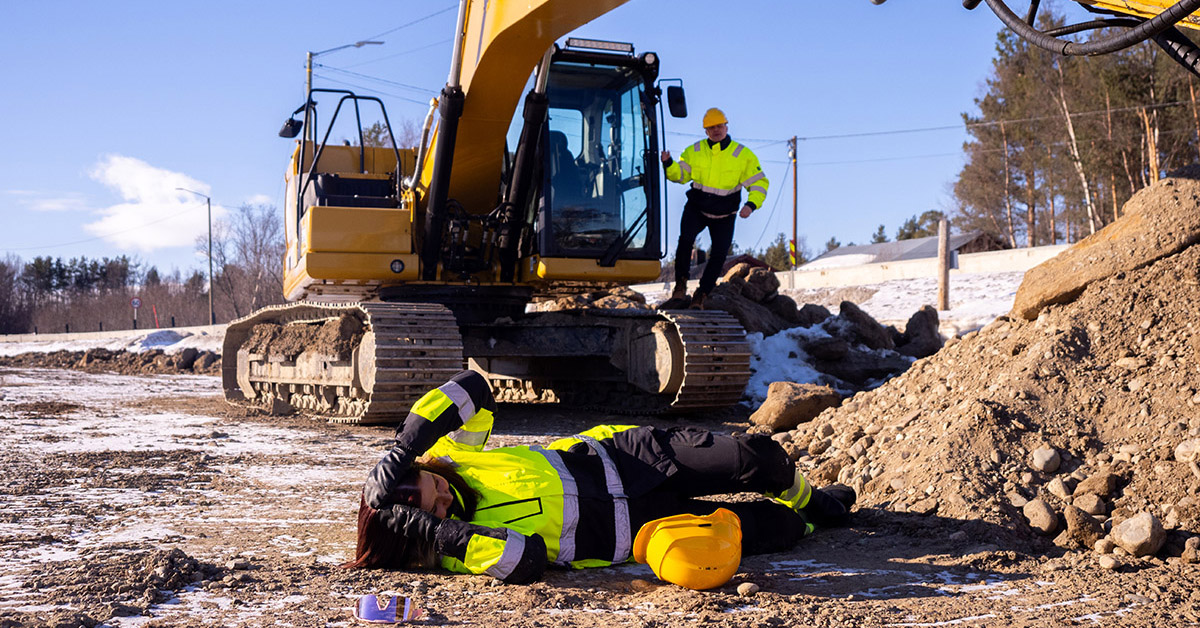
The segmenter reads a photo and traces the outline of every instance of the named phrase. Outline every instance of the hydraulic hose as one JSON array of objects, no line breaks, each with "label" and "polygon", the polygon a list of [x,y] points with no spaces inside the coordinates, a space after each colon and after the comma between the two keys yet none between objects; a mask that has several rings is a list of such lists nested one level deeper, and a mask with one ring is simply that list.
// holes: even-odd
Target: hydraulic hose
[{"label": "hydraulic hose", "polygon": [[1158,15],[1134,28],[1116,35],[1089,42],[1079,43],[1061,40],[1044,33],[1031,26],[1010,10],[1003,0],[984,0],[1001,21],[1012,30],[1032,44],[1049,51],[1070,56],[1083,56],[1105,54],[1121,50],[1151,38],[1172,27],[1200,7],[1200,0],[1181,0]]}]

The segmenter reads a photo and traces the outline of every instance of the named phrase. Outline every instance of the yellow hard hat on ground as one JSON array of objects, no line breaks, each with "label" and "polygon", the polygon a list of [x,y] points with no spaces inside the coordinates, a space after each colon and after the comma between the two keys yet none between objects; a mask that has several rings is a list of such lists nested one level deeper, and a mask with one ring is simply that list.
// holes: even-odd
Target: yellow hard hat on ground
[{"label": "yellow hard hat on ground", "polygon": [[705,128],[722,124],[727,124],[727,120],[725,115],[719,108],[709,108],[706,112],[703,118],[702,125]]},{"label": "yellow hard hat on ground", "polygon": [[686,514],[662,518],[649,522],[642,527],[635,538],[633,552],[636,562],[648,564],[660,579],[694,590],[710,589],[726,584],[740,566],[742,537],[739,518],[730,510],[720,508],[710,515],[702,516]]}]

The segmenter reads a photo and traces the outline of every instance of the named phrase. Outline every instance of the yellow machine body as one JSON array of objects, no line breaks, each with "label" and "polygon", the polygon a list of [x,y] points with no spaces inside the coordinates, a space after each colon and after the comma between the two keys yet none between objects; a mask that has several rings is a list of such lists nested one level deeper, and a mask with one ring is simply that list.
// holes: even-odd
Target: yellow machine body
[{"label": "yellow machine body", "polygon": [[[1178,2],[1178,0],[1077,0],[1082,3],[1116,12],[1148,18],[1154,17]],[[1186,17],[1177,25],[1197,30],[1200,30],[1200,11]]]},{"label": "yellow machine body", "polygon": [[708,516],[685,514],[657,519],[642,526],[635,539],[633,550],[635,561],[649,565],[660,579],[694,590],[712,589],[723,585],[736,573],[740,564],[742,535],[739,518],[731,510],[720,508]]}]

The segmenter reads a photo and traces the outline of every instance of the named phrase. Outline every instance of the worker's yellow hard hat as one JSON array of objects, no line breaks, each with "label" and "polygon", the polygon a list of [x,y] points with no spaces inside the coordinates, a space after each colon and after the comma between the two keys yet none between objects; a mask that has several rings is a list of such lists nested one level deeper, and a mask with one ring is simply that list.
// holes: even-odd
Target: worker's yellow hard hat
[{"label": "worker's yellow hard hat", "polygon": [[709,108],[706,112],[703,118],[702,125],[705,128],[722,124],[727,124],[727,120],[725,115],[719,108]]},{"label": "worker's yellow hard hat", "polygon": [[739,517],[729,510],[720,508],[710,515],[702,516],[686,514],[657,519],[642,526],[635,539],[633,552],[636,562],[648,564],[660,579],[694,590],[710,589],[726,584],[740,566],[742,537]]}]

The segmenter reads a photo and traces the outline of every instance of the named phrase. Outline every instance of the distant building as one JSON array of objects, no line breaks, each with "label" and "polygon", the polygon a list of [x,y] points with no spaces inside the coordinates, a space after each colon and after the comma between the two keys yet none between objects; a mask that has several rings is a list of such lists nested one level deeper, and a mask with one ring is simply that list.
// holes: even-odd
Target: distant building
[{"label": "distant building", "polygon": [[[863,245],[842,246],[825,253],[799,268],[799,270],[818,270],[881,263],[932,258],[936,258],[938,254],[938,238],[934,236],[897,241]],[[980,231],[973,231],[962,234],[950,234],[949,239],[949,248],[952,253],[965,254],[1008,249],[1011,248],[1005,241],[993,235]]]}]

